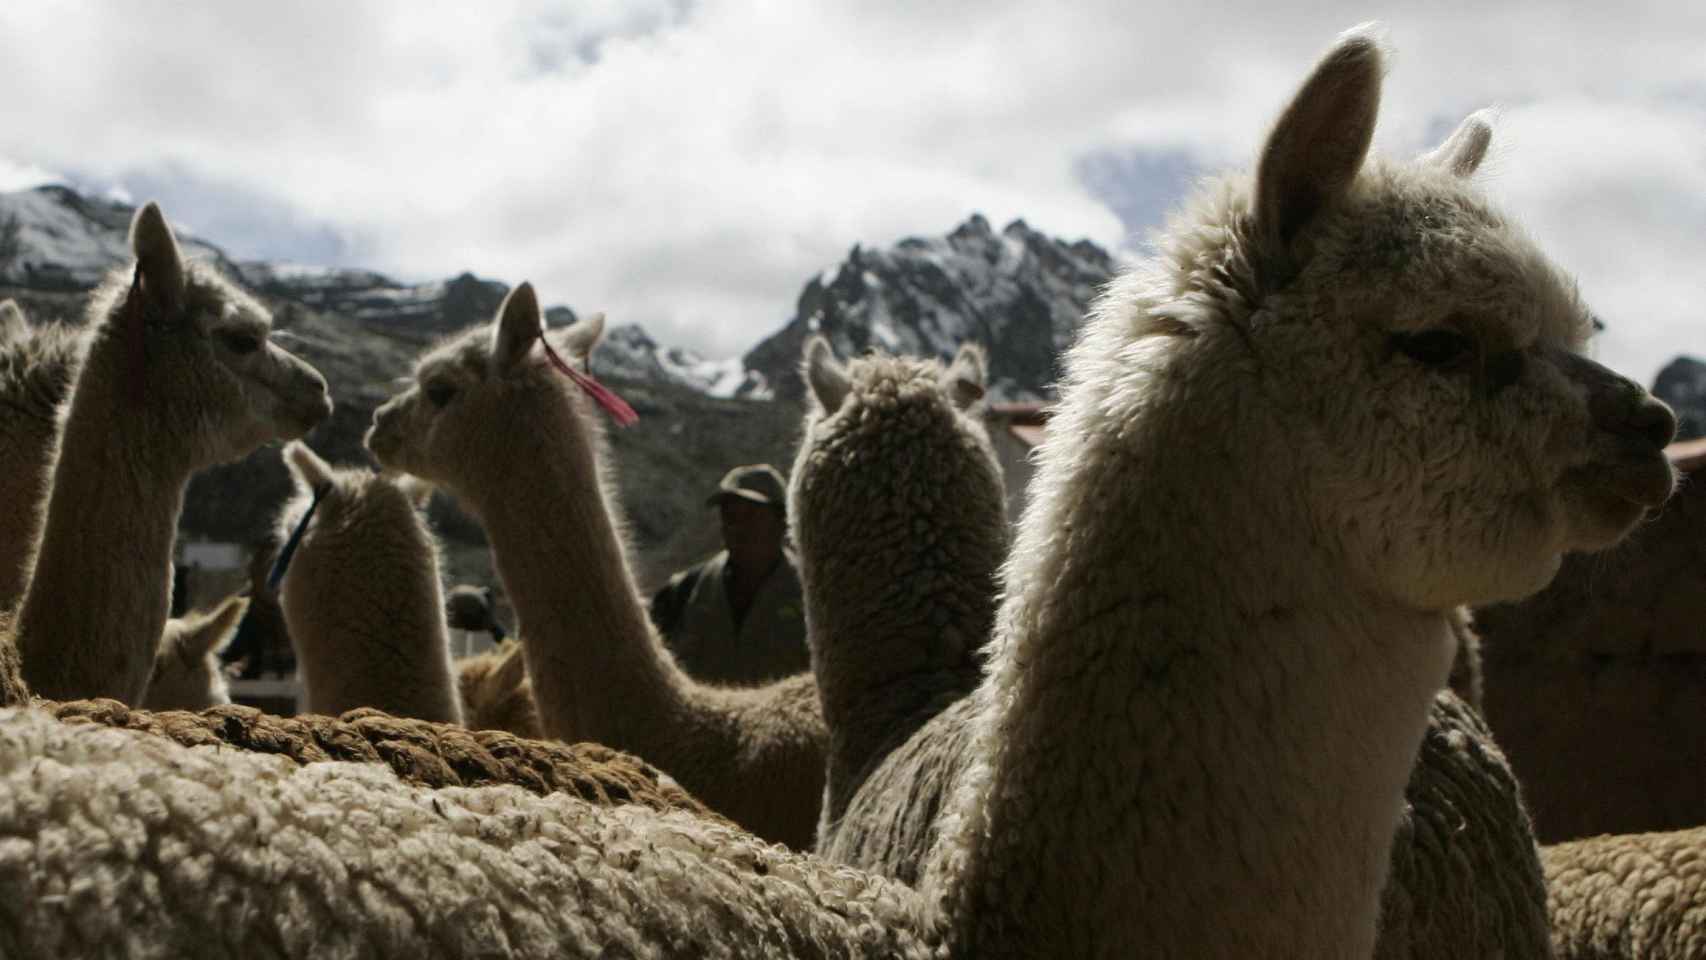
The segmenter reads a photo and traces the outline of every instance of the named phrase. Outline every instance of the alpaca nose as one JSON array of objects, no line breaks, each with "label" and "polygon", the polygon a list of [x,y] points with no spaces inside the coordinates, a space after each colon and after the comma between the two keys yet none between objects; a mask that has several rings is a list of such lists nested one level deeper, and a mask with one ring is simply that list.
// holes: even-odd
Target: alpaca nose
[{"label": "alpaca nose", "polygon": [[1676,417],[1670,406],[1647,393],[1637,401],[1629,416],[1629,429],[1649,442],[1656,448],[1662,450],[1670,444],[1675,436],[1678,425]]}]

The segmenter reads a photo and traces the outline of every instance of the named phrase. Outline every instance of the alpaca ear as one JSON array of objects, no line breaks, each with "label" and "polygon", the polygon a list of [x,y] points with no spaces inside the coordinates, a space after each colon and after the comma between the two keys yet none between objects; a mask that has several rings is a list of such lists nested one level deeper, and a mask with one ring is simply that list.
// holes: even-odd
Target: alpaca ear
[{"label": "alpaca ear", "polygon": [[156,203],[150,202],[136,213],[131,226],[130,241],[144,288],[154,302],[169,309],[181,303],[186,284],[183,262],[177,241]]},{"label": "alpaca ear", "polygon": [[1261,151],[1256,178],[1253,214],[1259,254],[1271,282],[1285,282],[1307,257],[1299,253],[1297,241],[1301,232],[1347,193],[1368,153],[1377,117],[1383,69],[1382,47],[1366,25],[1347,32],[1320,61],[1280,117]]},{"label": "alpaca ear", "polygon": [[563,351],[580,360],[585,360],[602,339],[606,319],[604,313],[600,312],[579,319],[574,323],[563,330],[558,341]]},{"label": "alpaca ear", "polygon": [[822,410],[831,412],[839,408],[851,389],[850,379],[845,369],[837,361],[828,340],[820,335],[813,335],[808,341],[804,350],[803,375]]},{"label": "alpaca ear", "polygon": [[[520,686],[528,677],[525,657],[519,646],[512,649],[492,674],[494,685],[500,689],[512,689]],[[491,619],[496,622],[495,613]]]},{"label": "alpaca ear", "polygon": [[1461,178],[1471,177],[1486,156],[1492,134],[1492,110],[1481,110],[1470,115],[1460,125],[1442,144],[1421,158],[1422,163],[1440,167]]},{"label": "alpaca ear", "polygon": [[413,475],[405,475],[398,478],[397,483],[398,487],[418,511],[426,511],[430,503],[435,488],[426,481]]},{"label": "alpaca ear", "polygon": [[25,340],[29,336],[30,328],[26,315],[13,299],[0,300],[0,346]]},{"label": "alpaca ear", "polygon": [[960,347],[951,363],[941,374],[940,381],[954,405],[961,410],[969,409],[986,395],[986,356],[984,350],[976,344],[967,342]]},{"label": "alpaca ear", "polygon": [[507,295],[499,308],[492,343],[492,361],[494,372],[505,374],[526,358],[543,331],[543,321],[536,294],[530,283],[524,281]]},{"label": "alpaca ear", "polygon": [[248,607],[249,601],[247,597],[233,596],[227,598],[213,611],[186,631],[181,640],[187,652],[197,656],[203,656],[223,650],[233,638],[235,631]]},{"label": "alpaca ear", "polygon": [[329,483],[333,480],[333,468],[315,453],[303,442],[296,440],[287,444],[284,449],[284,459],[301,486],[306,490],[311,491],[322,484]]}]

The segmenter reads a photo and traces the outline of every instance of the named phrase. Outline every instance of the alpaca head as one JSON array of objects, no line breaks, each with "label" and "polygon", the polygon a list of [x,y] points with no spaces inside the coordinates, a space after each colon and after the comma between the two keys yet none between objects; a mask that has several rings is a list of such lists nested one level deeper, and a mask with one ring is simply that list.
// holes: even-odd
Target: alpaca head
[{"label": "alpaca head", "polygon": [[[978,554],[990,560],[978,595],[993,595],[995,566],[1005,543],[1003,484],[997,460],[982,421],[985,374],[984,351],[965,344],[948,366],[930,360],[872,355],[839,365],[827,341],[815,336],[806,343],[802,375],[814,398],[790,480],[788,511],[794,539],[800,547],[810,606],[817,609],[823,595],[812,582],[881,584],[899,594],[867,601],[903,607],[912,592],[943,593],[944,586],[931,580],[937,575],[975,580],[962,567],[977,564]],[[929,569],[929,559],[897,578],[892,565],[921,551],[941,559],[942,570]],[[958,638],[958,643],[981,644],[983,635]],[[966,651],[945,651],[950,660]],[[925,530],[930,543],[917,542]],[[866,549],[845,548],[856,542]]]},{"label": "alpaca head", "polygon": [[1368,34],[1352,31],[1323,58],[1279,118],[1262,149],[1254,179],[1212,185],[1163,237],[1160,269],[1119,280],[1098,305],[1093,330],[1078,346],[1079,382],[1143,384],[1134,402],[1168,404],[1168,396],[1189,393],[1196,411],[1176,415],[1172,442],[1197,444],[1217,435],[1271,476],[1269,512],[1281,511],[1376,593],[1425,610],[1515,598],[1544,586],[1567,551],[1600,549],[1618,539],[1671,492],[1674,477],[1662,451],[1674,432],[1673,415],[1640,387],[1582,355],[1593,319],[1571,280],[1469,182],[1491,139],[1488,117],[1473,114],[1437,150],[1409,164],[1368,159],[1380,96],[1383,50]]},{"label": "alpaca head", "polygon": [[[936,478],[951,475],[999,504],[1002,494],[996,459],[981,418],[987,366],[983,349],[972,344],[962,345],[950,365],[913,358],[871,355],[840,365],[827,339],[813,335],[804,348],[802,376],[813,396],[789,487],[789,515],[797,539],[821,535],[831,541],[877,517],[892,512],[898,498],[908,501],[903,508],[922,512],[960,508],[960,504],[939,502],[943,488]],[[803,519],[824,524],[824,529],[800,530]]]},{"label": "alpaca head", "polygon": [[547,332],[534,289],[524,281],[503,300],[494,323],[466,331],[421,357],[410,386],[376,410],[365,444],[385,468],[413,474],[447,490],[479,511],[485,494],[508,488],[516,470],[535,469],[544,457],[561,457],[564,441],[590,453],[597,436],[596,410],[574,383],[547,364],[538,344],[545,338],[568,363],[583,363],[603,333],[603,314],[590,315],[562,331]]},{"label": "alpaca head", "polygon": [[147,710],[198,710],[231,702],[219,655],[231,640],[248,605],[247,598],[233,595],[211,610],[194,612],[185,617],[168,620],[162,635],[142,705]]},{"label": "alpaca head", "polygon": [[151,202],[136,213],[129,238],[136,261],[135,270],[111,278],[98,296],[95,315],[104,318],[95,348],[108,360],[104,366],[121,380],[114,389],[121,411],[132,408],[145,418],[151,441],[174,443],[196,467],[239,458],[267,441],[300,437],[331,414],[331,404],[324,378],[308,364],[270,341],[271,316],[263,306],[203,264],[186,262],[159,208]]},{"label": "alpaca head", "polygon": [[[280,512],[275,535],[287,545],[300,526],[301,530],[279,585],[281,602],[295,637],[305,616],[338,615],[337,603],[325,595],[355,580],[358,587],[369,577],[383,583],[398,564],[436,584],[436,543],[422,515],[431,494],[431,487],[413,478],[393,478],[364,469],[335,469],[299,440],[285,446],[284,459],[294,481],[295,493]],[[400,592],[403,586],[391,580],[392,593]],[[303,525],[311,505],[314,513]]]}]

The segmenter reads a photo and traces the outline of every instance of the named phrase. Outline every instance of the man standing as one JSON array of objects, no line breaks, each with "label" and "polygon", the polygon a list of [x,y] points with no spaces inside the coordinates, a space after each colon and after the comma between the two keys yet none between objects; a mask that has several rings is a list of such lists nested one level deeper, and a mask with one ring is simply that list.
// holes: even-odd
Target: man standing
[{"label": "man standing", "polygon": [[677,574],[651,598],[650,614],[680,665],[693,677],[713,684],[756,685],[811,669],[806,645],[802,595],[795,560],[784,544],[786,529],[785,485],[782,476],[767,463],[730,469],[706,503],[720,509],[725,550]]}]

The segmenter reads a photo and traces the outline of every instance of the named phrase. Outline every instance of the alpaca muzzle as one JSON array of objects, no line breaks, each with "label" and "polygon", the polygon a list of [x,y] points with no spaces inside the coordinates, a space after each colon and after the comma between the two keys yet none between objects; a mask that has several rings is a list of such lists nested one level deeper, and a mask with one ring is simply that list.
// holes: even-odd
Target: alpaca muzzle
[{"label": "alpaca muzzle", "polygon": [[1598,418],[1602,428],[1614,435],[1618,450],[1615,458],[1601,465],[1602,479],[1607,491],[1634,504],[1656,509],[1667,501],[1676,486],[1676,472],[1664,450],[1676,436],[1677,419],[1669,407],[1643,390],[1635,388],[1609,417]]}]

